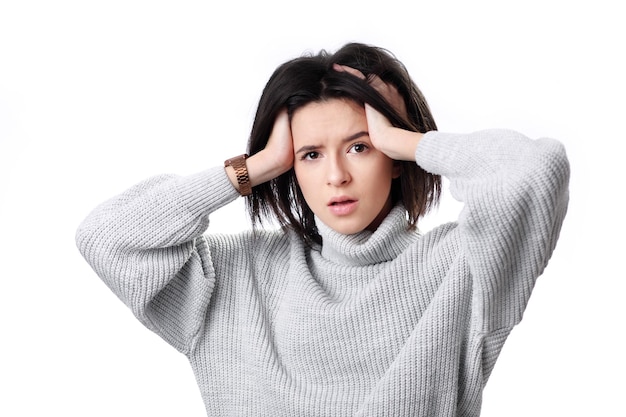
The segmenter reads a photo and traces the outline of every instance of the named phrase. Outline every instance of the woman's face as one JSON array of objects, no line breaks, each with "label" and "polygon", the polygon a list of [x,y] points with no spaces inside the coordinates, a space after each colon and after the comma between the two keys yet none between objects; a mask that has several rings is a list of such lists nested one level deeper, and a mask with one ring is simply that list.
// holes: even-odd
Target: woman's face
[{"label": "woman's face", "polygon": [[400,168],[394,161],[372,146],[368,133],[368,127],[364,108],[350,100],[332,99],[327,101],[310,103],[295,112],[292,118],[291,125],[295,156],[294,169],[298,183],[309,206],[319,219],[336,231],[345,234],[353,234],[366,229],[374,231],[393,207],[390,194],[392,179],[399,176]]}]

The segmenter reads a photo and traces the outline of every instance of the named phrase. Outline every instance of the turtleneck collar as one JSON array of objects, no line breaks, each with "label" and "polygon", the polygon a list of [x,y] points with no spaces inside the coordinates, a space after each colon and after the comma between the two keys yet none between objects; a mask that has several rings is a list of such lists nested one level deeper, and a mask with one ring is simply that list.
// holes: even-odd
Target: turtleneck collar
[{"label": "turtleneck collar", "polygon": [[375,232],[365,230],[356,234],[346,235],[335,231],[323,223],[320,219],[316,217],[316,223],[322,239],[321,256],[328,260],[340,264],[359,266],[370,265],[389,261],[395,258],[412,242],[419,236],[414,230],[407,230],[406,210],[402,204],[398,204],[390,212]]}]

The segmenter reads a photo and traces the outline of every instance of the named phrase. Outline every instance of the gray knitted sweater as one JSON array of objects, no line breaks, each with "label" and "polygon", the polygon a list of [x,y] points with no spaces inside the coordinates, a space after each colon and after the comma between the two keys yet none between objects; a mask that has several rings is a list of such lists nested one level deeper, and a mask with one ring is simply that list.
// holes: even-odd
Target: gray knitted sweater
[{"label": "gray knitted sweater", "polygon": [[537,277],[543,272],[555,246],[568,202],[569,163],[561,143],[550,139],[531,140],[513,131],[489,130],[466,135],[427,132],[416,151],[416,162],[428,171],[448,177],[453,196],[465,204],[457,222],[442,225],[423,236],[407,229],[404,207],[396,206],[376,231],[342,236],[318,222],[324,245],[310,248],[291,232],[262,231],[228,235],[206,234],[210,214],[238,197],[221,166],[188,177],[162,176],[149,179],[94,209],[77,231],[77,246],[98,275],[124,301],[140,321],[189,358],[209,416],[479,416],[482,391],[510,329],[520,321]]}]

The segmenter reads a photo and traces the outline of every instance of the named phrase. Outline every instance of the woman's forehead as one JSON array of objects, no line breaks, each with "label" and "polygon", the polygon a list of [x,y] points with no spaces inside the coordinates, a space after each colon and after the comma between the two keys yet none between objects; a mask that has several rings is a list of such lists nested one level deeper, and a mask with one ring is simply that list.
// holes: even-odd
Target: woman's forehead
[{"label": "woman's forehead", "polygon": [[352,100],[344,99],[332,99],[319,102],[313,102],[306,105],[296,111],[292,117],[291,126],[294,141],[299,140],[310,140],[335,138],[339,140],[343,140],[348,137],[362,131],[367,131],[367,122],[364,109],[362,106]]}]

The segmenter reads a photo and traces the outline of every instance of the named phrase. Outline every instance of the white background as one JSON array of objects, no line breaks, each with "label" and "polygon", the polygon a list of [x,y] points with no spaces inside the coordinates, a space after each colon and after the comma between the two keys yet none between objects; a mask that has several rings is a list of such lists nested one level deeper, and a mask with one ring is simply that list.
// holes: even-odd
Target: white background
[{"label": "white background", "polygon": [[[68,1],[7,0],[0,4],[0,416],[203,416],[204,410],[195,380],[185,358],[140,325],[122,303],[100,281],[75,249],[74,234],[77,226],[94,206],[147,176],[165,172],[188,174],[222,163],[225,158],[243,152],[260,92],[275,66],[306,51],[334,50],[351,40],[387,47],[403,61],[426,96],[441,131],[464,132],[493,127],[514,128],[532,137],[551,136],[565,143],[572,167],[570,208],[552,262],[539,280],[523,321],[511,334],[484,393],[483,416],[624,416],[625,328],[623,153],[625,109],[624,14],[619,1],[385,1],[381,2],[297,1]],[[238,231],[248,226],[241,200],[216,213],[212,225],[214,231]],[[424,221],[423,229],[454,217],[459,207],[447,197],[441,210]]]}]

